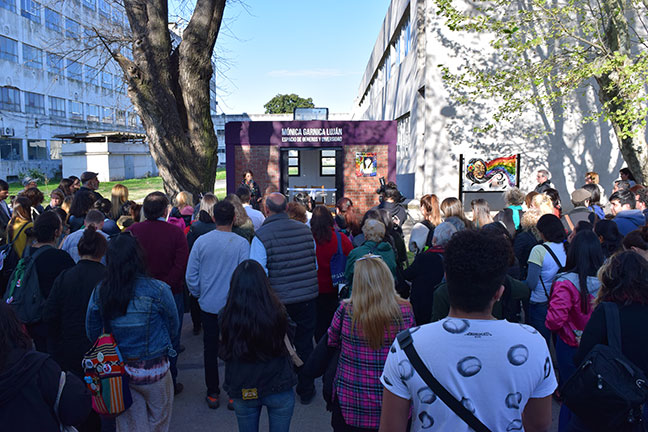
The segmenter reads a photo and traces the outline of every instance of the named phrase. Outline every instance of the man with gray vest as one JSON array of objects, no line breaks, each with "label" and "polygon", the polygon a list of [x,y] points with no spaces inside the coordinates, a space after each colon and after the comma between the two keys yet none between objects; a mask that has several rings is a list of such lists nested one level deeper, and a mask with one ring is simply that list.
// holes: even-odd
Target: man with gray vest
[{"label": "man with gray vest", "polygon": [[[250,259],[254,259],[262,265],[268,275],[270,283],[279,298],[285,306],[290,317],[297,325],[294,343],[299,357],[305,362],[313,350],[313,338],[316,321],[316,300],[318,292],[315,246],[312,234],[307,225],[289,218],[285,211],[287,205],[286,198],[280,193],[275,192],[268,195],[263,203],[267,217],[253,239],[250,250]],[[303,405],[310,403],[315,395],[314,381],[305,378],[300,375],[297,390]]]}]

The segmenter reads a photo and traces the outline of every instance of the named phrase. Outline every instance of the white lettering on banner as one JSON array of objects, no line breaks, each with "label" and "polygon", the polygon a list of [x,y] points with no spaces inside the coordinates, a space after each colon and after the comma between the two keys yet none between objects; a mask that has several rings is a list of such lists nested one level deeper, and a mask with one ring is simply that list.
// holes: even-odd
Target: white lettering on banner
[{"label": "white lettering on banner", "polygon": [[281,132],[282,134],[282,142],[343,142],[342,138],[343,132],[342,128],[282,128]]}]

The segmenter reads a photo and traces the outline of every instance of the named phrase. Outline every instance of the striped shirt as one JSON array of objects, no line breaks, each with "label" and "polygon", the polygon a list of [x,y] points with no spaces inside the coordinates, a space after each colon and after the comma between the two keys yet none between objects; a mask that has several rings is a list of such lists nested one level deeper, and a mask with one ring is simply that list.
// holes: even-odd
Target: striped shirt
[{"label": "striped shirt", "polygon": [[[352,318],[352,303],[342,303],[335,313],[330,327],[328,331],[328,343],[332,348],[342,345],[334,384],[334,398],[338,400],[345,423],[354,427],[374,429],[379,428],[382,400],[383,387],[379,379],[382,373],[389,348],[398,333],[414,325],[414,316],[409,303],[400,304],[403,323],[394,321],[384,338],[382,347],[378,350],[374,350],[370,347],[358,325],[351,332]],[[345,304],[347,309],[343,311]]]}]

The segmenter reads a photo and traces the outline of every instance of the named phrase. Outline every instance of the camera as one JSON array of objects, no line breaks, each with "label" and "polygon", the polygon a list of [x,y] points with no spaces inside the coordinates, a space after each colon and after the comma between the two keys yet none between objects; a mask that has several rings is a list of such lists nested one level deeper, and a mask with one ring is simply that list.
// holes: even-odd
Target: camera
[{"label": "camera", "polygon": [[384,198],[391,198],[398,203],[402,203],[406,199],[399,191],[395,183],[393,182],[386,182],[384,176],[379,179],[380,183],[380,188],[376,189],[376,194],[381,195],[381,200]]}]

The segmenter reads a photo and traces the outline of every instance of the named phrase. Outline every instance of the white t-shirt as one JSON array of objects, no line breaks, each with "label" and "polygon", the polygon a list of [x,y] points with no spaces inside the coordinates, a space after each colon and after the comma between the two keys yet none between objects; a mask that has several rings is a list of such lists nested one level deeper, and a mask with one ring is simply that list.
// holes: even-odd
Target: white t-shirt
[{"label": "white t-shirt", "polygon": [[[546,342],[535,329],[527,325],[511,323],[504,320],[472,320],[453,318],[447,318],[441,321],[410,329],[414,345],[423,362],[442,385],[492,431],[522,431],[522,413],[529,398],[541,398],[551,395],[557,387],[557,383]],[[414,370],[396,339],[390,349],[381,379],[386,389],[398,396],[412,401],[412,431],[446,431],[461,432],[470,430],[467,424],[445,405],[429,388]]]},{"label": "white t-shirt", "polygon": [[245,204],[244,207],[245,210],[252,222],[254,226],[255,231],[259,229],[263,223],[265,219],[265,217],[262,212],[259,211],[253,208],[248,204]]}]

